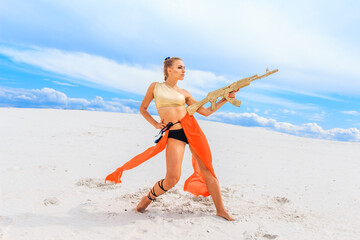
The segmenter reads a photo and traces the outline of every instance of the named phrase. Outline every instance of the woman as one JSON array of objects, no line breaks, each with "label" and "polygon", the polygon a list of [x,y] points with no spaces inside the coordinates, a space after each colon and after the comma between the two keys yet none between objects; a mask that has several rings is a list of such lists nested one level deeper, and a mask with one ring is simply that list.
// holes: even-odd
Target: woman
[{"label": "woman", "polygon": [[[135,209],[138,212],[144,212],[150,203],[158,196],[164,193],[176,185],[180,178],[181,174],[181,166],[186,144],[189,144],[193,159],[194,174],[185,182],[184,189],[196,195],[211,196],[217,211],[217,215],[231,221],[233,220],[232,216],[226,211],[222,200],[219,183],[215,175],[212,165],[211,153],[207,141],[205,137],[193,116],[189,116],[185,108],[185,104],[190,105],[196,102],[189,92],[177,86],[177,82],[184,79],[185,73],[185,67],[183,62],[180,58],[174,57],[171,58],[167,57],[164,62],[164,69],[165,81],[162,83],[155,82],[150,85],[142,102],[140,108],[140,112],[147,121],[157,129],[162,129],[162,134],[166,134],[157,144],[138,155],[108,176],[105,181],[121,182],[120,178],[124,170],[128,170],[137,166],[160,152],[166,147],[166,168],[167,170],[165,178],[157,182],[148,194],[142,198]],[[221,99],[216,105],[214,112],[210,108],[200,107],[197,111],[198,113],[207,116],[213,113],[226,103],[227,99]],[[147,109],[149,105],[154,98],[156,107],[162,122],[157,122],[149,113]],[[234,91],[228,97],[235,97]]]}]

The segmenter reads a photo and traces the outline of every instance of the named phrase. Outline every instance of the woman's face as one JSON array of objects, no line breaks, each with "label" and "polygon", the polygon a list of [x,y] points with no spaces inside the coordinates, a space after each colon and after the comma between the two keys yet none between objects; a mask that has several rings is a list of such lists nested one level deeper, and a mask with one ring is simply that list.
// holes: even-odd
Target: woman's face
[{"label": "woman's face", "polygon": [[169,77],[178,79],[179,80],[183,80],[185,75],[185,68],[184,64],[182,60],[176,60],[171,67],[168,68],[168,71]]}]

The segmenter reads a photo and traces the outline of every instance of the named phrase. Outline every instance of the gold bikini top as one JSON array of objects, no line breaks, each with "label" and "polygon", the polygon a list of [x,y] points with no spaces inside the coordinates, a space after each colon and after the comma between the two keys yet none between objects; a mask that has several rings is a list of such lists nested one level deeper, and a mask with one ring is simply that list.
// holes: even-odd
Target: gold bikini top
[{"label": "gold bikini top", "polygon": [[182,94],[178,92],[169,86],[164,82],[162,83],[156,83],[154,90],[154,96],[156,108],[166,107],[171,106],[185,106],[185,96]]}]

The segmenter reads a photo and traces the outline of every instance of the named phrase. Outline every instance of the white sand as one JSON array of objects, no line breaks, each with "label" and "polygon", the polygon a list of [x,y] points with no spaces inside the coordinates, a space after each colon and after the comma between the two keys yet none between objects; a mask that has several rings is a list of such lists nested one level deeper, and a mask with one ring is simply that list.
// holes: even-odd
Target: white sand
[{"label": "white sand", "polygon": [[318,240],[343,239],[360,239],[360,143],[351,143],[302,138],[257,128],[251,128],[204,121],[199,121],[208,139],[212,150],[214,167],[220,182],[225,203],[229,211],[237,220],[233,222],[228,222],[216,216],[211,198],[197,198],[182,190],[184,181],[192,172],[190,153],[187,148],[184,159],[181,180],[178,185],[153,203],[145,214],[135,213],[133,209],[139,200],[165,173],[164,152],[135,169],[124,172],[121,185],[103,184],[105,176],[131,158],[153,144],[154,136],[158,132],[139,115],[97,112],[58,110],[0,108],[0,187],[0,239],[12,240],[25,239],[182,239],[314,239]]}]

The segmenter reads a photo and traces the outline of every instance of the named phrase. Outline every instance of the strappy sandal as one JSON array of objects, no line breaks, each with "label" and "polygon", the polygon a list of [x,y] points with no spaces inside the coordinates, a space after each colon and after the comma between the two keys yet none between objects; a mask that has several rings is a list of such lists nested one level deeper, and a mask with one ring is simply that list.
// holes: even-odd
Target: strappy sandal
[{"label": "strappy sandal", "polygon": [[[158,197],[158,195],[156,195],[154,187],[156,186],[154,186],[148,194],[147,197],[152,201],[156,201],[156,197]],[[164,179],[160,180],[157,182],[159,187],[165,192],[166,192],[169,190],[165,190],[163,186]],[[155,198],[151,198],[150,192],[154,197]]]}]

